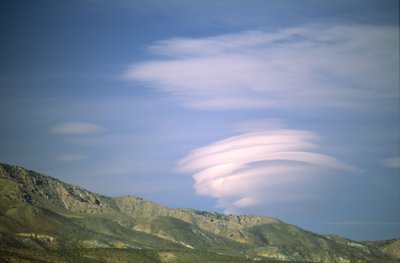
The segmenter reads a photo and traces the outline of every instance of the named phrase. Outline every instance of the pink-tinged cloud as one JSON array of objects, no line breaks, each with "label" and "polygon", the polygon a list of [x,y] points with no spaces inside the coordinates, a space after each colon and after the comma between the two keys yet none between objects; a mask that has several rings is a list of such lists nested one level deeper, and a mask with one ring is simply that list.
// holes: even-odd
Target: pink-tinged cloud
[{"label": "pink-tinged cloud", "polygon": [[306,202],[316,197],[314,192],[309,190],[318,188],[326,178],[326,174],[343,171],[352,173],[359,170],[328,155],[317,152],[318,147],[316,143],[318,136],[312,132],[297,130],[282,130],[248,133],[228,138],[194,150],[178,163],[178,170],[183,173],[192,173],[195,181],[195,189],[198,194],[210,196],[216,198],[220,206],[224,207],[227,212],[234,212],[246,207],[281,203]]},{"label": "pink-tinged cloud", "polygon": [[362,25],[316,27],[315,26],[291,28],[273,32],[251,31],[205,38],[174,38],[155,43],[149,50],[160,59],[153,60],[132,65],[124,74],[125,79],[142,82],[149,87],[180,99],[183,105],[203,109],[232,109],[255,108],[314,109],[318,107],[336,107],[372,109],[377,105],[381,108],[388,105],[387,101],[394,101],[399,98],[398,85],[399,57],[392,54],[398,54],[399,38],[399,29],[395,27]]}]

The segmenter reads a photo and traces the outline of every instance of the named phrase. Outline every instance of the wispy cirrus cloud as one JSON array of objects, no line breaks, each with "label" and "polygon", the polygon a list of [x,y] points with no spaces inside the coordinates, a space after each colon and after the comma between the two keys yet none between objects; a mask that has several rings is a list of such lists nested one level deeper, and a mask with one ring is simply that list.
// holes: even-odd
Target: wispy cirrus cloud
[{"label": "wispy cirrus cloud", "polygon": [[399,31],[398,27],[348,25],[346,26],[316,26],[289,28],[273,32],[251,31],[205,38],[174,38],[157,42],[150,48],[150,52],[160,59],[134,64],[124,74],[125,79],[145,82],[149,87],[179,98],[184,105],[204,109],[289,108],[344,107],[360,107],[366,109],[388,105],[387,101],[395,102],[399,97],[398,85],[399,57],[392,54],[397,54],[399,42],[398,37]]},{"label": "wispy cirrus cloud", "polygon": [[395,156],[397,157],[388,158],[382,161],[382,165],[385,167],[389,168],[400,169],[400,156]]},{"label": "wispy cirrus cloud", "polygon": [[248,133],[228,138],[194,150],[178,163],[178,171],[186,173],[192,173],[195,181],[195,189],[198,194],[210,196],[216,198],[220,206],[225,208],[227,212],[234,212],[247,207],[283,204],[303,204],[322,197],[316,197],[315,192],[326,178],[323,176],[337,170],[352,172],[359,170],[328,155],[317,152],[318,146],[315,142],[319,137],[311,132],[299,130],[281,130]]},{"label": "wispy cirrus cloud", "polygon": [[56,158],[55,159],[60,162],[67,163],[81,161],[89,158],[88,157],[88,156],[80,154],[63,154],[56,156]]},{"label": "wispy cirrus cloud", "polygon": [[98,133],[104,131],[104,128],[101,126],[93,123],[87,122],[64,122],[56,125],[50,128],[50,132],[55,134],[64,135],[80,135],[93,134]]},{"label": "wispy cirrus cloud", "polygon": [[338,221],[334,222],[328,222],[322,224],[340,225],[400,225],[400,222],[381,221],[380,221]]}]

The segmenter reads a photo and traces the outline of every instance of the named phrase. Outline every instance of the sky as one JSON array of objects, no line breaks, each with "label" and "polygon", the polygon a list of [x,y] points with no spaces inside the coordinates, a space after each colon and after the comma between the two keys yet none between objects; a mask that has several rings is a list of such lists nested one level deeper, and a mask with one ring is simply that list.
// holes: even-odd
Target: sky
[{"label": "sky", "polygon": [[400,106],[399,81],[399,2],[395,0],[335,1],[311,0],[235,0],[205,1],[183,0],[84,0],[62,1],[40,0],[3,0],[0,6],[0,162],[18,165],[47,174],[98,193],[111,196],[136,195],[173,208],[183,207],[232,214],[254,214],[274,217],[320,234],[334,234],[358,240],[388,239],[400,236]]}]

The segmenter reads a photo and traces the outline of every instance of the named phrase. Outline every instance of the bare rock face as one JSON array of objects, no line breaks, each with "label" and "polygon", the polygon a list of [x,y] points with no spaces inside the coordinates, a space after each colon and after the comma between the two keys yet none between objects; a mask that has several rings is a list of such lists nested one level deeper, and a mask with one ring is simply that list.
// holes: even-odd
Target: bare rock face
[{"label": "bare rock face", "polygon": [[134,249],[149,249],[162,252],[157,253],[161,255],[168,254],[172,259],[177,255],[169,251],[212,251],[212,253],[230,255],[253,260],[272,260],[315,262],[392,262],[400,259],[400,239],[377,242],[358,242],[339,237],[319,235],[285,223],[273,218],[253,215],[227,215],[190,209],[173,209],[133,196],[128,196],[112,198],[93,193],[77,186],[64,183],[56,179],[20,167],[0,164],[0,248],[43,248],[47,249],[74,248],[90,249],[103,248]]},{"label": "bare rock face", "polygon": [[111,208],[109,202],[109,198],[95,194],[74,185],[66,184],[56,179],[28,170],[16,166],[2,165],[0,167],[0,180],[7,180],[3,183],[9,187],[8,196],[4,196],[11,201],[20,201],[37,205],[46,202],[71,211],[86,213],[98,213]]}]

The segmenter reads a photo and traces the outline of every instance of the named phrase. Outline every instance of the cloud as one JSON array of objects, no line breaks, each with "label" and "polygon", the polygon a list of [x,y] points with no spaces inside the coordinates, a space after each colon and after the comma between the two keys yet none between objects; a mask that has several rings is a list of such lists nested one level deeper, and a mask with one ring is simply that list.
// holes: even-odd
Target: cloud
[{"label": "cloud", "polygon": [[388,158],[382,161],[383,166],[389,168],[400,169],[400,156],[398,156],[396,157]]},{"label": "cloud", "polygon": [[378,221],[338,221],[334,222],[330,222],[324,223],[322,224],[340,225],[400,225],[400,222],[379,221]]},{"label": "cloud", "polygon": [[56,160],[60,162],[65,162],[65,163],[81,161],[89,158],[87,157],[89,156],[78,154],[63,154],[56,157]]},{"label": "cloud", "polygon": [[357,169],[328,155],[316,152],[319,147],[315,142],[319,136],[309,131],[280,129],[269,131],[248,133],[228,138],[194,150],[187,156],[178,162],[178,171],[184,173],[192,173],[195,181],[195,189],[198,194],[210,196],[216,198],[220,206],[224,207],[226,212],[234,212],[247,207],[283,204],[304,204],[320,198],[315,192],[320,190],[324,180],[328,174],[339,171],[356,172]]},{"label": "cloud", "polygon": [[82,135],[98,133],[103,131],[104,129],[103,127],[93,123],[85,122],[63,122],[65,123],[60,123],[50,128],[50,132],[55,134],[66,135]]},{"label": "cloud", "polygon": [[289,28],[273,32],[251,31],[205,38],[173,38],[157,42],[148,49],[159,59],[133,64],[122,76],[128,80],[143,82],[149,87],[179,98],[182,104],[191,107],[205,109],[281,108],[288,109],[326,107],[350,107],[373,108],[375,104],[388,105],[384,101],[397,101],[399,97],[398,84],[399,59],[396,55],[398,51],[398,28],[387,26],[374,26],[349,25],[345,26],[316,26]]}]

